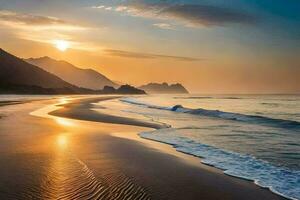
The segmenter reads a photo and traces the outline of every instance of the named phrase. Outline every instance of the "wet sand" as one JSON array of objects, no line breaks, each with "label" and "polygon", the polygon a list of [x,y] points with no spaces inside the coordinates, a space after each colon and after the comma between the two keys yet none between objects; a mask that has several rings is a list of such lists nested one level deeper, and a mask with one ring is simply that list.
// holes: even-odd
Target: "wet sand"
[{"label": "wet sand", "polygon": [[0,106],[3,106],[12,105],[24,103],[20,101],[0,101]]},{"label": "wet sand", "polygon": [[[148,199],[260,199],[284,199],[267,190],[260,188],[251,182],[227,176],[218,170],[200,163],[199,159],[176,152],[170,146],[138,138],[135,133],[153,128],[160,128],[161,125],[128,119],[124,117],[118,118],[87,110],[91,103],[113,97],[103,97],[99,98],[76,100],[60,108],[52,105],[58,100],[48,100],[1,107],[0,111],[4,116],[0,121],[0,199]],[[47,112],[51,112],[54,116],[47,115]],[[55,108],[60,110],[54,112]]]},{"label": "wet sand", "polygon": [[98,102],[102,100],[109,100],[117,98],[119,98],[115,96],[110,96],[106,97],[100,97],[84,99],[80,99],[64,104],[59,105],[63,108],[50,112],[49,114],[61,117],[83,120],[89,121],[100,122],[129,125],[145,127],[153,128],[157,129],[166,127],[161,124],[155,123],[153,122],[143,121],[136,119],[132,119],[120,116],[115,116],[106,114],[102,114],[96,111],[90,109],[94,107],[92,107],[92,103],[94,103]]}]

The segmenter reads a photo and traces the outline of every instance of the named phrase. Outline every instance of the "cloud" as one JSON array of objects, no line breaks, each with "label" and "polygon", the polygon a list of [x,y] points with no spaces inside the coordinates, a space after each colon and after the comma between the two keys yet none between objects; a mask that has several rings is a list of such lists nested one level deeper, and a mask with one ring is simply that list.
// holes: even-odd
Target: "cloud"
[{"label": "cloud", "polygon": [[97,9],[101,9],[106,7],[103,5],[99,5],[101,6],[92,6],[92,8]]},{"label": "cloud", "polygon": [[3,21],[9,22],[13,22],[26,25],[64,25],[68,24],[68,23],[60,19],[53,17],[46,16],[42,16],[26,14],[22,14],[9,11],[5,10],[0,10],[0,20]]},{"label": "cloud", "polygon": [[163,23],[157,23],[152,25],[161,29],[174,30],[174,28],[171,24]]},{"label": "cloud", "polygon": [[204,60],[199,58],[185,57],[178,56],[164,55],[155,54],[143,53],[126,51],[111,49],[107,49],[103,51],[106,55],[113,56],[129,58],[144,59],[168,59],[180,61],[199,61]]},{"label": "cloud", "polygon": [[95,45],[87,44],[83,42],[79,42],[76,40],[76,36],[84,31],[88,31],[90,28],[85,26],[75,25],[67,21],[58,18],[47,16],[34,15],[30,14],[18,13],[6,10],[0,10],[0,29],[6,30],[11,35],[17,38],[36,42],[45,43],[53,45],[53,40],[57,39],[62,40],[66,40],[71,44],[71,48],[83,50],[92,50],[96,49]]},{"label": "cloud", "polygon": [[[164,20],[174,20],[185,25],[185,26],[194,27],[207,26],[205,27],[216,26],[224,26],[228,24],[237,24],[252,25],[257,22],[257,18],[251,15],[240,11],[227,8],[209,5],[193,4],[186,4],[158,3],[148,3],[141,1],[133,3],[129,3],[124,5],[117,6],[114,10],[120,12],[124,12],[132,16],[150,18]],[[107,8],[102,6],[99,8]]]},{"label": "cloud", "polygon": [[105,10],[112,10],[112,7],[106,7]]},{"label": "cloud", "polygon": [[219,7],[210,6],[204,5],[176,5],[174,6],[166,7],[159,11],[159,15],[168,17],[184,21],[189,24],[197,26],[202,26],[200,25],[209,26],[213,26],[224,25],[230,23],[247,24],[251,24],[255,23],[255,19],[253,17],[243,13],[236,11]]},{"label": "cloud", "polygon": [[119,6],[117,7],[116,7],[115,11],[120,12],[125,11],[129,8],[126,6]]},{"label": "cloud", "polygon": [[86,29],[86,27],[78,25],[75,25],[71,23],[61,19],[49,16],[45,16],[35,15],[30,14],[18,13],[6,10],[0,10],[0,21],[2,26],[7,26],[12,28],[27,29],[43,30],[47,29],[58,30],[79,30]]}]

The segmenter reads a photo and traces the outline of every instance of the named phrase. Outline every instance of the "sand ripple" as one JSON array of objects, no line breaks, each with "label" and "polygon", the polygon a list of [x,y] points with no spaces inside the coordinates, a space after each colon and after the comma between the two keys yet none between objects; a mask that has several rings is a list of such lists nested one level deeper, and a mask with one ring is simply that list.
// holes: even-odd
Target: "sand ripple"
[{"label": "sand ripple", "polygon": [[134,183],[134,181],[120,172],[111,171],[111,173],[107,173],[101,177],[96,177],[94,173],[88,167],[88,166],[79,159],[72,155],[71,152],[60,152],[55,157],[47,172],[44,175],[39,186],[28,188],[25,193],[15,198],[20,199],[94,199],[117,200],[125,199],[128,200],[139,200],[150,199],[150,197],[142,187]]}]

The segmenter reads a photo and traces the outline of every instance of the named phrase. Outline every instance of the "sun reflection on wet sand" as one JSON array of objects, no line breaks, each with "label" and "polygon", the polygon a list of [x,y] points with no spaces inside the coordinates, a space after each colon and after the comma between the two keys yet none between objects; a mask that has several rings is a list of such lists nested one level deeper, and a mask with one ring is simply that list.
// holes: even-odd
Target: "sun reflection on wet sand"
[{"label": "sun reflection on wet sand", "polygon": [[57,118],[54,118],[56,122],[60,125],[67,126],[72,126],[75,124],[71,122],[72,121],[67,119],[61,118],[55,117]]},{"label": "sun reflection on wet sand", "polygon": [[70,99],[65,97],[63,97],[59,99],[59,104],[64,104],[68,103]]},{"label": "sun reflection on wet sand", "polygon": [[[42,131],[46,135],[42,134],[33,135],[26,148],[33,146],[30,156],[36,153],[36,157],[31,158],[37,161],[37,166],[41,168],[40,171],[35,172],[36,166],[31,173],[37,177],[37,184],[30,182],[30,192],[26,189],[25,197],[30,197],[38,199],[129,199],[147,199],[148,196],[144,189],[129,178],[120,171],[118,166],[108,157],[101,157],[106,150],[98,146],[96,141],[101,140],[102,137],[106,138],[111,130],[123,131],[125,127],[111,124],[99,124],[55,116],[48,114],[65,106],[69,109],[68,105],[62,105],[62,103],[71,103],[72,99],[63,98],[55,99],[52,104],[34,111],[29,114],[41,118],[28,118],[37,121],[40,128],[36,132]],[[29,130],[35,131],[37,129],[32,129],[31,124],[25,124]],[[45,154],[45,159],[41,161],[40,157],[41,153]],[[25,166],[29,165],[26,160]],[[95,139],[96,144],[92,143]]]},{"label": "sun reflection on wet sand", "polygon": [[57,143],[59,147],[64,148],[68,145],[68,137],[65,135],[59,135],[57,138],[56,143]]}]

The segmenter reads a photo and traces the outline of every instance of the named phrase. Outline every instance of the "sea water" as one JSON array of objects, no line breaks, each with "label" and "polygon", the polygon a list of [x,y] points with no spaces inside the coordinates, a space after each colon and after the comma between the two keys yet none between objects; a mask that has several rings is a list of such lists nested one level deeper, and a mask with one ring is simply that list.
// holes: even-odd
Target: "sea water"
[{"label": "sea water", "polygon": [[163,129],[140,133],[140,137],[170,144],[178,151],[194,155],[201,158],[201,162],[223,170],[226,174],[254,181],[257,185],[267,188],[276,193],[291,199],[300,199],[300,96],[294,95],[149,95],[151,96],[127,97],[120,99],[101,102],[95,105],[94,109],[114,115],[153,121],[165,125]]}]

